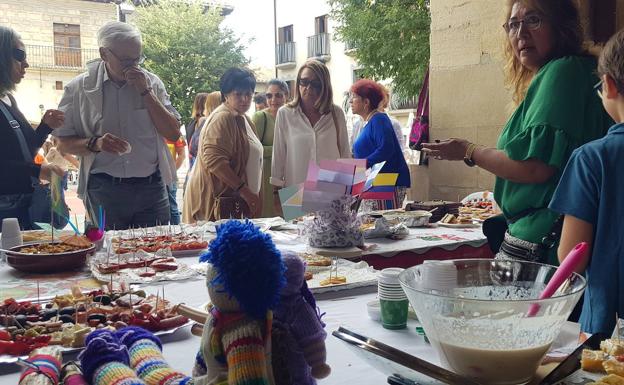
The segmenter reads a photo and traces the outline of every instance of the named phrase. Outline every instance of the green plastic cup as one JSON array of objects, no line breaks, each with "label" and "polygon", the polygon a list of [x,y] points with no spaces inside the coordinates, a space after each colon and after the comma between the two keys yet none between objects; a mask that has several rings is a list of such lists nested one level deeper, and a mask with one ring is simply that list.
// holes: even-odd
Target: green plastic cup
[{"label": "green plastic cup", "polygon": [[382,326],[387,329],[394,330],[406,328],[408,315],[408,305],[409,301],[406,299],[402,299],[396,300],[380,298],[380,307]]}]

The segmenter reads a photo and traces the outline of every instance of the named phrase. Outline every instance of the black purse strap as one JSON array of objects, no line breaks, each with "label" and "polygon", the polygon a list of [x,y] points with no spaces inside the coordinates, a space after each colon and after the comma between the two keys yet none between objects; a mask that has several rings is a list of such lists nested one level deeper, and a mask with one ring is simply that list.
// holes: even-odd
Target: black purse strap
[{"label": "black purse strap", "polygon": [[[16,136],[18,140],[21,152],[25,162],[29,163],[33,163],[34,156],[29,150],[19,122],[14,117],[7,107],[4,102],[0,102],[0,110],[9,123],[10,127],[13,129]],[[40,183],[37,178],[31,176],[31,180],[34,186]]]}]

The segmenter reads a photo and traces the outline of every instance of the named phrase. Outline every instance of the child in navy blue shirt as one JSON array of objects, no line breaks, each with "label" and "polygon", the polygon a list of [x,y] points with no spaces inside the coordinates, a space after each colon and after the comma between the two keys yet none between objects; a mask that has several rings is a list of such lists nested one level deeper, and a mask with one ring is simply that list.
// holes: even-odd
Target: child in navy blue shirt
[{"label": "child in navy blue shirt", "polygon": [[621,170],[624,165],[624,29],[611,38],[604,48],[598,63],[598,73],[601,79],[596,88],[605,109],[616,122],[609,130],[605,137],[586,144],[574,151],[567,165],[550,205],[550,209],[565,215],[558,255],[560,262],[578,242],[586,242],[591,245],[591,253],[577,271],[581,273],[585,272],[588,282],[580,320],[582,330],[586,332],[611,334],[615,324],[617,314],[624,315],[624,228],[620,226],[624,219],[624,176]]}]

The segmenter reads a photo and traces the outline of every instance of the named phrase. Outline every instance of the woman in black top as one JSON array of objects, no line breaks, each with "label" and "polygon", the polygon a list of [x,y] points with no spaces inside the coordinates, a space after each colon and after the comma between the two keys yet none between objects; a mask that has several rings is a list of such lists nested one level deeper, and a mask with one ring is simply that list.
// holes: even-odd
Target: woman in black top
[{"label": "woman in black top", "polygon": [[17,33],[10,28],[0,26],[0,224],[2,219],[12,217],[18,218],[22,229],[30,229],[32,224],[28,214],[34,184],[38,183],[38,179],[50,180],[52,172],[63,176],[63,170],[57,166],[47,164],[39,166],[34,163],[34,158],[40,147],[53,129],[61,126],[64,121],[63,112],[56,110],[50,110],[46,111],[40,124],[35,131],[18,108],[14,98],[10,93],[25,75],[27,66],[25,47]]}]

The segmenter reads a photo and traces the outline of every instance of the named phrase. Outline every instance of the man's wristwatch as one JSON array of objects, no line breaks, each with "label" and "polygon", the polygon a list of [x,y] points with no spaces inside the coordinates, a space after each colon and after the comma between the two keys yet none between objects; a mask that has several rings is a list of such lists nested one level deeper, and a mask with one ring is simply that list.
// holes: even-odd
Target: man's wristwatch
[{"label": "man's wristwatch", "polygon": [[89,151],[97,153],[101,151],[95,148],[97,140],[102,136],[92,136],[94,137],[90,137],[86,147]]},{"label": "man's wristwatch", "polygon": [[466,152],[463,159],[465,164],[470,167],[474,167],[476,164],[472,158],[474,152],[477,146],[476,144],[472,143],[470,143],[467,148]]}]

